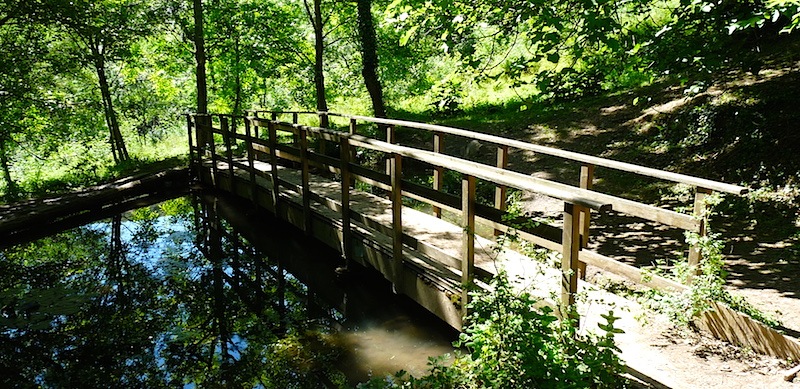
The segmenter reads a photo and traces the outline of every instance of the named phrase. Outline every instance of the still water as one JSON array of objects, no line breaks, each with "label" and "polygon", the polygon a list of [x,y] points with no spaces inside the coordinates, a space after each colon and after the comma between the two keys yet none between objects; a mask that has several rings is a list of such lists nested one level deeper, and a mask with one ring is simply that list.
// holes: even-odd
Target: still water
[{"label": "still water", "polygon": [[0,387],[117,388],[177,388],[214,387],[307,388],[350,387],[371,378],[388,375],[402,369],[420,375],[425,372],[427,358],[452,352],[451,344],[457,333],[401,296],[394,295],[378,273],[354,266],[342,273],[340,254],[303,236],[301,232],[234,199],[198,194],[168,201],[0,251]]}]

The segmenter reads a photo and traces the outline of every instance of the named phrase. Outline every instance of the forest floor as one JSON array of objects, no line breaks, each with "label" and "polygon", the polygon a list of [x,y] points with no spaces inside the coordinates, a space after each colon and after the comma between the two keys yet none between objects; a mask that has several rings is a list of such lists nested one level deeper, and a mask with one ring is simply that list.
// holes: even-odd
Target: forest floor
[{"label": "forest floor", "polygon": [[[729,194],[710,221],[711,228],[726,242],[724,251],[729,291],[743,296],[762,312],[773,314],[783,325],[783,332],[796,338],[800,332],[800,145],[800,134],[795,125],[800,122],[800,63],[783,60],[758,74],[738,73],[696,84],[677,86],[665,84],[570,102],[555,103],[545,108],[532,108],[511,114],[489,108],[462,113],[439,123],[524,140],[535,143],[751,187],[751,194],[741,198]],[[783,372],[799,361],[782,361],[758,355],[747,349],[721,342],[699,333],[675,327],[662,319],[648,320],[652,335],[641,346],[643,355],[656,349],[669,366],[664,372],[674,387],[800,388],[800,377],[793,383],[783,381]],[[660,228],[649,222],[613,213],[593,219],[591,248],[603,254],[619,253],[621,245],[625,254],[617,259],[641,267],[654,266],[657,260],[672,261],[687,249],[681,231]],[[659,205],[689,206],[692,194],[681,188],[600,169],[596,171],[595,190]],[[574,185],[578,179],[579,166],[529,153],[511,153],[510,169]],[[528,193],[521,198],[525,210],[556,219],[562,207],[547,198]],[[606,286],[620,281],[591,271],[589,279]],[[466,144],[447,144],[449,154],[462,154]]]}]

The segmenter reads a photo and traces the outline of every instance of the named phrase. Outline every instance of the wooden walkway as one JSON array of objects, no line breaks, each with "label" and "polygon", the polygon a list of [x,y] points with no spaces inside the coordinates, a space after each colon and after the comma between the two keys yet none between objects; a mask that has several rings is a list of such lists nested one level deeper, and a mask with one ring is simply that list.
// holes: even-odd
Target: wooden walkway
[{"label": "wooden walkway", "polygon": [[184,167],[127,177],[107,184],[91,187],[55,196],[25,200],[10,204],[0,204],[0,250],[22,242],[37,239],[68,228],[75,227],[97,220],[109,217],[129,209],[146,206],[188,192],[189,186],[189,176],[188,169]]},{"label": "wooden walkway", "polygon": [[[543,298],[561,296],[551,303],[558,308],[574,304],[576,293],[592,289],[579,281],[589,264],[654,288],[684,290],[688,287],[656,276],[647,277],[642,270],[586,249],[591,233],[590,214],[612,210],[699,234],[705,234],[705,196],[714,191],[743,194],[746,188],[506,139],[452,128],[403,121],[321,113],[343,121],[340,131],[299,124],[302,113],[292,112],[292,122],[278,121],[280,113],[269,113],[270,119],[260,118],[255,111],[251,116],[187,115],[192,165],[201,182],[248,199],[340,251],[346,261],[355,261],[380,271],[396,288],[459,330],[468,297],[465,286],[486,287],[486,281],[502,267],[523,284],[534,285]],[[697,187],[692,214],[686,214],[591,190],[595,165]],[[698,318],[700,324],[719,337],[778,357],[800,359],[800,345],[722,306],[716,313]],[[575,186],[539,179],[507,169],[509,147],[582,163],[579,181]],[[559,225],[538,224],[525,227],[526,218],[506,211],[505,196],[509,189],[536,192],[564,203],[563,219]],[[498,250],[494,241],[476,235],[476,225],[483,224],[497,233],[513,233],[533,244],[562,253],[560,268],[551,268],[510,250]],[[496,144],[497,165],[490,166],[443,154],[443,134]],[[429,132],[433,142],[432,151],[397,144],[396,128]],[[432,173],[431,186],[421,185],[404,177],[404,165],[423,166]],[[478,179],[495,186],[494,206],[483,205],[475,199]],[[443,192],[444,171],[456,171],[461,181],[461,194],[455,195]],[[402,205],[404,197],[431,205],[432,215]],[[697,248],[687,246],[690,265],[696,266],[702,259]],[[360,135],[367,126],[377,127],[386,140]],[[580,310],[586,323],[591,323],[600,313]],[[442,209],[456,216],[456,224],[442,220]]]}]

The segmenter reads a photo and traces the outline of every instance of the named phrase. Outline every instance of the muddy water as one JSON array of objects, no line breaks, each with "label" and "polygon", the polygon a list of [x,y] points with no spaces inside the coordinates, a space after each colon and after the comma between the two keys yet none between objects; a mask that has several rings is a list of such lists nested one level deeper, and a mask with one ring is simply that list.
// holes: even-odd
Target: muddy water
[{"label": "muddy water", "polygon": [[405,298],[392,294],[390,286],[374,271],[353,266],[343,273],[339,254],[240,201],[203,194],[170,201],[0,251],[0,387],[200,387],[217,386],[279,388],[347,387],[403,369],[417,375],[424,373],[428,358],[450,352],[456,332]]}]

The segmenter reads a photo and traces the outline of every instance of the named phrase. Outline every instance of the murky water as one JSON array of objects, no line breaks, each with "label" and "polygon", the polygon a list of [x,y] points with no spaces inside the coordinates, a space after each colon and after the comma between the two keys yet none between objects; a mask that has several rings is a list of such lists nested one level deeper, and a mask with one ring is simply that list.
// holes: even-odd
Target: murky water
[{"label": "murky water", "polygon": [[0,251],[0,387],[243,387],[288,388],[344,387],[401,370],[423,374],[428,358],[450,352],[455,332],[404,298],[392,294],[390,286],[374,271],[352,266],[347,274],[335,269],[343,264],[336,252],[304,236],[299,232],[243,203],[205,195],[173,200]]}]

